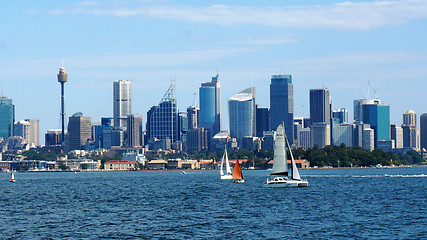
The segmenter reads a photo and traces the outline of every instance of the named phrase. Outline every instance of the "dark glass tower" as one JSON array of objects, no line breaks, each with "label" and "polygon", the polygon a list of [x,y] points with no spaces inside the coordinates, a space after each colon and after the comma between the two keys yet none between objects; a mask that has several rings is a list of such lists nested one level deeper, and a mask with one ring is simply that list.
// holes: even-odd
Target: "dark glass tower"
[{"label": "dark glass tower", "polygon": [[271,129],[275,131],[280,123],[284,122],[285,128],[285,132],[288,138],[292,143],[293,135],[293,119],[294,113],[293,94],[293,90],[292,79],[291,75],[272,75],[271,79],[270,90],[270,107]]},{"label": "dark glass tower", "polygon": [[331,117],[331,107],[330,100],[329,89],[310,89],[310,119],[312,124],[317,123],[325,123],[329,125],[330,125]]},{"label": "dark glass tower", "polygon": [[3,95],[0,95],[0,137],[5,138],[9,137],[13,135],[13,127],[15,119],[15,111],[14,106],[12,103],[12,99],[10,99]]},{"label": "dark glass tower", "polygon": [[420,117],[420,148],[423,149],[427,149],[427,113],[423,113]]}]

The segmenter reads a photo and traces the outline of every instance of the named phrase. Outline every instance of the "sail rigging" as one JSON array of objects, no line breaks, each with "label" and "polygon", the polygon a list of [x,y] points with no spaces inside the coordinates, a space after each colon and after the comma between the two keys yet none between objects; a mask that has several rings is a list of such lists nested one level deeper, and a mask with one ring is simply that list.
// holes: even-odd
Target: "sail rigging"
[{"label": "sail rigging", "polygon": [[283,175],[287,176],[288,174],[288,169],[286,153],[285,148],[284,133],[284,129],[283,124],[280,124],[277,129],[277,130],[274,135],[274,157],[273,159],[274,161],[272,173],[269,175]]}]

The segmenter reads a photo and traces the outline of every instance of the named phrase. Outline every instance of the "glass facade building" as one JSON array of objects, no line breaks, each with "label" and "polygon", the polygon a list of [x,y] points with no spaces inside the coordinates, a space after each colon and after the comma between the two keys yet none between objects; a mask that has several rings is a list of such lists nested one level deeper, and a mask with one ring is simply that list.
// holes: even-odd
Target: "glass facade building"
[{"label": "glass facade building", "polygon": [[290,139],[294,139],[293,134],[293,126],[294,108],[292,76],[290,75],[272,75],[271,79],[270,90],[270,116],[271,124],[270,129],[277,129],[278,125],[284,122],[285,128],[285,132],[289,140]]},{"label": "glass facade building", "polygon": [[374,131],[374,143],[376,147],[378,141],[390,141],[390,106],[387,104],[368,104],[362,106],[363,112],[363,124],[369,124]]},{"label": "glass facade building", "polygon": [[13,128],[15,120],[15,111],[14,106],[12,103],[12,99],[10,99],[3,95],[0,95],[0,137],[5,138],[12,136],[13,136]]},{"label": "glass facade building", "polygon": [[325,123],[329,125],[330,125],[331,115],[331,105],[330,100],[329,89],[310,89],[310,95],[309,93],[310,103],[310,119],[312,124],[317,123]]},{"label": "glass facade building", "polygon": [[255,94],[255,88],[253,87],[244,90],[230,98],[228,102],[229,106],[230,137],[237,138],[240,143],[243,137],[251,137],[255,136],[256,132],[256,117]]},{"label": "glass facade building", "polygon": [[127,116],[131,114],[131,82],[126,80],[118,80],[113,82],[113,111],[114,127],[126,127],[127,123]]},{"label": "glass facade building", "polygon": [[207,131],[212,131],[212,133],[209,133],[210,138],[220,131],[221,127],[220,108],[220,86],[219,77],[217,74],[210,82],[202,83],[199,89],[200,113],[199,121],[199,126],[204,128],[209,130]]}]

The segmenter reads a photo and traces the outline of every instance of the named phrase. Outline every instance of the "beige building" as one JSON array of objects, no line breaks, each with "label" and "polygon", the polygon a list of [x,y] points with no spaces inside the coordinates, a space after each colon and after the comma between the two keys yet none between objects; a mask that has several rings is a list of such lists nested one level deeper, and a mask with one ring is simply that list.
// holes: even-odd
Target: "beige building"
[{"label": "beige building", "polygon": [[146,167],[148,168],[146,169],[153,170],[163,170],[167,169],[168,162],[164,160],[152,160],[148,162]]},{"label": "beige building", "polygon": [[136,170],[137,164],[137,162],[135,161],[123,160],[111,160],[113,161],[106,162],[104,165],[104,170],[124,171],[134,170]]},{"label": "beige building", "polygon": [[85,117],[81,112],[77,112],[73,116],[69,118],[68,129],[68,151],[77,149],[81,149],[83,145],[85,145],[86,141],[90,139],[91,139],[91,118],[89,117]]}]

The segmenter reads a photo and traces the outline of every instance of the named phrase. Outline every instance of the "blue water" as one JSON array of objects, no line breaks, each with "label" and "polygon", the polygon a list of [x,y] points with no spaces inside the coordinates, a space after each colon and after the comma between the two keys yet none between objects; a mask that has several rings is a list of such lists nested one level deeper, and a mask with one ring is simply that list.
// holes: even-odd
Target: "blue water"
[{"label": "blue water", "polygon": [[311,183],[308,188],[291,188],[273,189],[262,187],[269,172],[258,170],[243,172],[246,180],[245,184],[234,184],[226,180],[219,180],[218,171],[189,171],[184,175],[178,171],[162,172],[137,172],[49,173],[16,173],[16,183],[9,183],[9,175],[5,173],[0,174],[0,239],[141,239],[284,239],[427,239],[427,166],[407,169],[335,169],[301,170],[301,175]]}]

